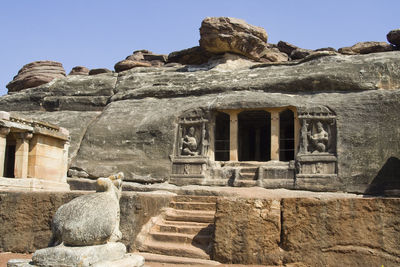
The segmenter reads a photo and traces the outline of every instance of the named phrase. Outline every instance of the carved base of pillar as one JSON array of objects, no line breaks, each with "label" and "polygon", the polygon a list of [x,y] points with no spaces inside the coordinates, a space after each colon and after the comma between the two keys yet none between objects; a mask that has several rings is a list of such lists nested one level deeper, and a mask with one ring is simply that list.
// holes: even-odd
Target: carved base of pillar
[{"label": "carved base of pillar", "polygon": [[4,178],[0,177],[0,190],[3,191],[60,191],[70,191],[70,187],[68,183],[64,182],[58,182],[52,181],[33,178]]},{"label": "carved base of pillar", "polygon": [[180,156],[182,157],[177,157],[172,160],[172,171],[169,182],[176,185],[189,185],[191,184],[200,185],[204,184],[204,181],[206,177],[205,173],[207,168],[207,158],[198,156]]}]

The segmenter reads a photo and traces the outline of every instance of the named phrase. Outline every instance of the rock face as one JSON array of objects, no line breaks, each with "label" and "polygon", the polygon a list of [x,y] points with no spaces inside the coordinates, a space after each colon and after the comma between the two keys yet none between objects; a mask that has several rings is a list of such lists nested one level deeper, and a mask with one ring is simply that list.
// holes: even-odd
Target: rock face
[{"label": "rock face", "polygon": [[200,47],[204,48],[207,51],[214,53],[223,53],[228,52],[240,54],[255,60],[259,60],[264,53],[266,46],[268,36],[266,32],[263,28],[251,25],[240,19],[224,17],[210,17],[203,20],[200,30]]},{"label": "rock face", "polygon": [[258,200],[236,199],[218,199],[217,206],[217,212],[215,217],[214,252],[213,258],[218,261],[225,263],[257,264],[278,265],[282,264],[279,248],[281,225],[280,200],[262,199]]},{"label": "rock face", "polygon": [[121,239],[122,235],[119,229],[120,212],[119,207],[119,201],[121,193],[121,189],[123,174],[119,173],[108,178],[98,178],[96,193],[87,195],[76,198],[70,202],[61,206],[57,211],[53,219],[52,227],[54,244],[58,245],[62,243],[68,246],[87,246],[103,244],[110,242],[115,242]]},{"label": "rock face", "polygon": [[71,71],[68,75],[89,75],[89,69],[83,66],[75,66],[77,67],[73,67]]},{"label": "rock face", "polygon": [[393,129],[400,125],[399,117],[392,115],[399,112],[400,64],[398,51],[348,56],[322,51],[300,60],[276,64],[267,63],[236,69],[214,67],[210,70],[178,66],[165,68],[136,68],[122,72],[90,76],[69,76],[51,83],[0,98],[0,105],[3,110],[17,112],[55,122],[61,118],[60,125],[69,129],[73,137],[71,141],[70,168],[83,177],[96,178],[121,170],[129,181],[139,176],[148,181],[167,181],[171,173],[171,159],[177,135],[179,117],[188,110],[197,109],[211,113],[223,109],[295,107],[323,105],[334,111],[337,118],[338,181],[335,185],[326,183],[327,189],[366,193],[373,183],[379,185],[375,192],[387,191],[385,180],[395,181],[394,177],[387,174],[396,170],[396,163],[400,157],[400,136]]},{"label": "rock face", "polygon": [[53,61],[36,61],[31,63],[24,65],[19,71],[12,81],[8,83],[6,87],[8,88],[9,92],[16,92],[25,89],[34,87],[45,84],[51,81],[56,78],[61,78],[65,77],[65,71],[61,63]]},{"label": "rock face", "polygon": [[387,34],[387,38],[388,42],[398,47],[400,47],[400,29],[396,29],[391,31]]},{"label": "rock face", "polygon": [[308,198],[258,199],[218,199],[217,206],[215,229],[214,259],[228,263],[279,265],[294,263],[303,264],[307,266],[397,266],[400,262],[400,247],[397,241],[399,234],[399,219],[396,215],[399,211],[399,199],[327,198]]}]

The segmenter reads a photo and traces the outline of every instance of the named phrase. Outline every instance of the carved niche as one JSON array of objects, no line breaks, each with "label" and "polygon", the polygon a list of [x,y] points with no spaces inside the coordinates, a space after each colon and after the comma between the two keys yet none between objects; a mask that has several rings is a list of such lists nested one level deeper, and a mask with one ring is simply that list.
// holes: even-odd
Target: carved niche
[{"label": "carved niche", "polygon": [[336,114],[328,108],[324,106],[316,106],[312,107],[303,107],[298,109],[298,117],[301,125],[300,132],[300,145],[298,154],[296,156],[296,167],[297,177],[307,176],[314,177],[322,177],[335,176],[337,172],[336,167],[337,158],[336,155]]},{"label": "carved niche", "polygon": [[172,158],[172,167],[171,182],[179,184],[186,184],[182,181],[178,183],[176,179],[185,178],[201,179],[205,178],[205,173],[207,166],[207,155],[209,146],[208,123],[209,122],[208,113],[201,109],[193,109],[185,112],[179,119],[173,155]]}]

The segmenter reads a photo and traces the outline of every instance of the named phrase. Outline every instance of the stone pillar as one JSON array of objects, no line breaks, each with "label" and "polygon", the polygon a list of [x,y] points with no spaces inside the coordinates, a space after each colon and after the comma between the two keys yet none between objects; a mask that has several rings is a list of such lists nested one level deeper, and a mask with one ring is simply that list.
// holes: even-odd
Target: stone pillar
[{"label": "stone pillar", "polygon": [[70,140],[68,140],[64,143],[63,156],[63,176],[61,178],[61,182],[67,182],[67,175],[69,163],[68,158],[68,153],[70,145]]},{"label": "stone pillar", "polygon": [[10,129],[8,128],[0,128],[0,177],[3,177],[4,175],[4,169],[5,159],[6,141],[6,137],[10,131]]},{"label": "stone pillar", "polygon": [[28,172],[28,164],[29,144],[29,140],[33,137],[32,133],[17,133],[16,136],[16,144],[15,161],[14,174],[15,178],[27,178]]},{"label": "stone pillar", "polygon": [[271,160],[279,160],[279,127],[280,129],[279,120],[279,111],[271,111]]},{"label": "stone pillar", "polygon": [[239,111],[231,111],[229,112],[230,118],[230,161],[238,161],[238,115]]},{"label": "stone pillar", "polygon": [[298,117],[297,111],[294,111],[294,155],[295,159],[298,152],[299,148],[300,126],[300,123]]}]

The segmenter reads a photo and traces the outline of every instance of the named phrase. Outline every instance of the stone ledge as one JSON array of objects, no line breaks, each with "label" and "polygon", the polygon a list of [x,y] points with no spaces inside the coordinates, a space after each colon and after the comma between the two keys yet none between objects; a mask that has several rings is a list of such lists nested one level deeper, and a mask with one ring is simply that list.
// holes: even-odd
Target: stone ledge
[{"label": "stone ledge", "polygon": [[40,179],[34,178],[8,178],[0,177],[0,190],[3,191],[53,191],[51,192],[58,191],[70,191],[70,186],[65,182],[59,182]]}]

